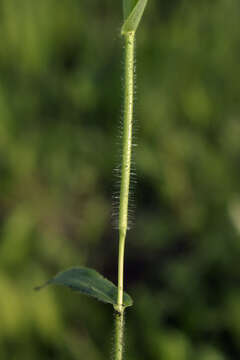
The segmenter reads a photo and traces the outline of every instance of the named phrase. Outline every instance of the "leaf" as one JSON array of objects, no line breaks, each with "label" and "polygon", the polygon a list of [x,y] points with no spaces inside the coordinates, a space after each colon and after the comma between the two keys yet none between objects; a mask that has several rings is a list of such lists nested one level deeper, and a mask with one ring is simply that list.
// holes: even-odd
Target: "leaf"
[{"label": "leaf", "polygon": [[[83,267],[75,267],[59,273],[54,277],[41,286],[36,288],[36,290],[39,290],[50,284],[62,285],[70,288],[75,291],[94,297],[103,302],[113,304],[115,307],[117,304],[117,287],[110,281],[105,278],[95,270]],[[125,307],[132,306],[133,302],[131,298],[128,294],[124,292],[124,297],[123,301]]]},{"label": "leaf", "polygon": [[124,21],[126,20],[135,6],[138,0],[123,0],[123,9]]},{"label": "leaf", "polygon": [[131,1],[124,0],[124,18],[126,14],[127,15],[128,15],[124,22],[124,23],[121,30],[121,35],[125,35],[130,32],[135,32],[137,29],[144,12],[148,0],[138,0],[138,1],[131,11],[131,8],[134,4],[135,0],[129,0]]}]

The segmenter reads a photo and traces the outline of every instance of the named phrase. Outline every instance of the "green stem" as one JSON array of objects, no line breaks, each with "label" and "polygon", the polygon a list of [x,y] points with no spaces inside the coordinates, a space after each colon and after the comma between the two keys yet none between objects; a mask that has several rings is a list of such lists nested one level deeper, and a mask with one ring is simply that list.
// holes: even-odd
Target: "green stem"
[{"label": "green stem", "polygon": [[125,242],[128,225],[128,214],[129,192],[131,165],[132,143],[133,108],[134,100],[134,54],[135,32],[130,32],[125,34],[125,81],[124,104],[123,135],[123,144],[122,142],[123,149],[122,154],[121,177],[120,199],[119,214],[119,222],[118,226],[119,230],[119,244],[118,267],[118,296],[116,309],[118,314],[116,320],[116,352],[115,360],[122,360],[123,352],[123,341],[124,319],[123,293],[124,287],[124,256]]},{"label": "green stem", "polygon": [[116,320],[115,337],[115,360],[121,360],[123,359],[124,341],[124,312],[122,311],[121,313],[117,312],[116,313],[116,317],[115,322]]}]

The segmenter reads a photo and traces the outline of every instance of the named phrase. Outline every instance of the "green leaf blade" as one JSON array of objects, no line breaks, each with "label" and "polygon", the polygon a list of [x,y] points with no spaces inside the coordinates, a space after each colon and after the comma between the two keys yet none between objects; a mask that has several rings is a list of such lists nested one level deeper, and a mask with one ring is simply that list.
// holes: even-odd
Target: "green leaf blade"
[{"label": "green leaf blade", "polygon": [[[138,0],[138,1],[131,11],[130,13],[125,20],[121,30],[122,35],[126,35],[128,33],[132,32],[136,32],[142,17],[147,4],[148,0]],[[125,0],[124,11],[124,16],[129,13],[130,10],[133,5],[133,0],[131,0],[131,4],[129,1],[129,3]]]},{"label": "green leaf blade", "polygon": [[[95,298],[105,303],[111,303],[114,307],[117,303],[117,288],[112,282],[105,278],[95,270],[83,267],[75,267],[59,273],[54,277],[41,286],[35,289],[39,290],[49,285],[60,285],[65,286],[73,290],[81,293]],[[124,293],[124,307],[132,306],[133,302],[130,296],[126,293]]]},{"label": "green leaf blade", "polygon": [[124,21],[126,20],[135,6],[138,0],[123,0],[123,9]]}]

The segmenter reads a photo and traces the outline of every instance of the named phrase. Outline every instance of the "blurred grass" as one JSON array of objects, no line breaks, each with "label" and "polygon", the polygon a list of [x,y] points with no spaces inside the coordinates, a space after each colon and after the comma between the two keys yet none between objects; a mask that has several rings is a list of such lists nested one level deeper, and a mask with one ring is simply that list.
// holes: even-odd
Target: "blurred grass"
[{"label": "blurred grass", "polygon": [[[111,228],[111,197],[114,181],[112,170],[116,163],[118,125],[122,103],[122,44],[119,34],[122,19],[120,2],[66,1],[0,0],[0,174],[1,197],[0,210],[0,359],[104,359],[110,354],[113,329],[111,308],[65,290],[49,289],[36,294],[33,289],[61,269],[78,264],[94,267],[116,282],[117,235]],[[239,167],[240,145],[240,90],[239,1],[220,0],[196,2],[163,0],[150,2],[138,35],[137,64],[138,77],[136,114],[138,146],[135,157],[138,180],[135,191],[136,205],[135,226],[129,234],[126,261],[127,289],[136,302],[127,315],[128,357],[132,359],[196,360],[237,360],[240,355],[240,295],[239,288],[240,222]]]}]

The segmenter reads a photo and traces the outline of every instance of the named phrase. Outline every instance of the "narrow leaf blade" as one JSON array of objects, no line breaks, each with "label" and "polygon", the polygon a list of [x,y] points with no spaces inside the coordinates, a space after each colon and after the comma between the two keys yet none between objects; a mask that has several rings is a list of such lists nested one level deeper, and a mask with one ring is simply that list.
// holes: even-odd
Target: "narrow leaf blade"
[{"label": "narrow leaf blade", "polygon": [[138,0],[123,0],[123,7],[124,21],[126,20],[135,6]]},{"label": "narrow leaf blade", "polygon": [[[37,291],[43,288],[48,285],[62,285],[72,289],[72,290],[88,295],[106,303],[110,303],[113,305],[117,305],[117,288],[112,282],[105,278],[95,270],[83,267],[75,267],[59,273],[54,277],[41,286],[36,288]],[[133,302],[130,296],[126,293],[124,293],[124,307],[132,306]]]},{"label": "narrow leaf blade", "polygon": [[[122,27],[122,29],[121,31],[122,35],[125,35],[130,32],[135,32],[137,29],[143,15],[148,0],[138,0],[137,4],[135,6],[125,21]],[[129,11],[129,8],[126,4],[126,8],[125,10],[126,12]]]}]

